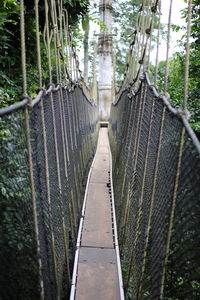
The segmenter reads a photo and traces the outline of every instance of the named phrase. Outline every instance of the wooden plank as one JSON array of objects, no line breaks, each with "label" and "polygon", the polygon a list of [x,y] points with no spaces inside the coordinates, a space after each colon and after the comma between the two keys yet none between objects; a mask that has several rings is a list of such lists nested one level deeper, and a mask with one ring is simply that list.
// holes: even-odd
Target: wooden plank
[{"label": "wooden plank", "polygon": [[109,154],[105,153],[99,153],[96,157],[95,163],[92,171],[91,178],[91,183],[108,183],[109,179],[109,173],[110,167]]},{"label": "wooden plank", "polygon": [[99,145],[98,148],[98,153],[102,153],[109,154],[108,149],[109,148],[103,145]]},{"label": "wooden plank", "polygon": [[108,193],[108,189],[106,185],[101,183],[91,183],[88,192],[86,209],[85,214],[84,225],[82,233],[82,239],[81,244],[82,246],[103,247],[113,247],[113,240],[112,227],[111,212],[110,197]]},{"label": "wooden plank", "polygon": [[116,254],[114,249],[87,248],[82,247],[80,250],[79,264],[78,269],[77,287],[76,294],[76,300],[120,300],[120,293],[117,273],[117,269]]},{"label": "wooden plank", "polygon": [[113,243],[113,229],[111,209],[111,201],[108,187],[110,166],[109,143],[107,133],[107,128],[101,128],[100,131],[96,157],[93,165],[86,197],[86,205],[81,236],[80,248],[78,248],[78,254],[76,274],[77,281],[73,281],[72,297],[71,300],[120,300],[120,292],[116,250]]},{"label": "wooden plank", "polygon": [[98,146],[106,146],[108,150],[109,140],[108,142],[107,128],[101,128],[99,134]]}]

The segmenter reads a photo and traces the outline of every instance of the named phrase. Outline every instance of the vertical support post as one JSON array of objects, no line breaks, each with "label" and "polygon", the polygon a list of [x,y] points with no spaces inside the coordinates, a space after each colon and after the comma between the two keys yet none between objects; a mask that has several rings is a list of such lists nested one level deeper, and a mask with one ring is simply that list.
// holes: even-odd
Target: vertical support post
[{"label": "vertical support post", "polygon": [[101,31],[99,38],[99,108],[100,120],[104,121],[108,121],[110,114],[110,110],[112,98],[112,87],[113,75],[112,52],[112,0],[100,0],[99,7],[100,17],[101,21],[105,23],[106,29]]}]

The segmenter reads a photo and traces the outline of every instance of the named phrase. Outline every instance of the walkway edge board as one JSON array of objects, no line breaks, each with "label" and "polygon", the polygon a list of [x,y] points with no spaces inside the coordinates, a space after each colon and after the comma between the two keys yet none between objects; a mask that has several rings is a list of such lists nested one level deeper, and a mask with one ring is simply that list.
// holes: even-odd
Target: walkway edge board
[{"label": "walkway edge board", "polygon": [[70,300],[74,300],[75,298],[76,285],[77,277],[78,264],[80,248],[81,237],[83,228],[83,220],[84,222],[86,204],[88,191],[91,175],[95,161],[97,154],[97,150],[96,152],[93,161],[88,174],[87,182],[86,187],[83,204],[81,216],[78,233],[77,239],[75,256],[74,263],[72,279],[70,296]]}]

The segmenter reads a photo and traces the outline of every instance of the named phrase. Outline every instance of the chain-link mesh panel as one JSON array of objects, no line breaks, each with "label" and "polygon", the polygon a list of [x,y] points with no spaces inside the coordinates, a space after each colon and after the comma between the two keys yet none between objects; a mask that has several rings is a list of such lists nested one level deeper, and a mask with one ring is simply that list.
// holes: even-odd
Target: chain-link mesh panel
[{"label": "chain-link mesh panel", "polygon": [[196,300],[200,298],[200,234],[199,230],[200,226],[200,190],[200,157],[193,145],[190,136],[186,134],[184,142],[184,146],[178,191],[177,196],[176,207],[172,232],[171,244],[168,262],[166,269],[166,281],[164,293],[166,295],[166,299],[182,299],[187,300],[192,299]]},{"label": "chain-link mesh panel", "polygon": [[52,295],[55,295],[54,274],[53,258],[52,247],[52,231],[51,211],[49,193],[49,183],[47,180],[48,176],[48,162],[46,146],[46,138],[44,118],[44,112],[43,103],[38,103],[30,112],[30,131],[32,154],[33,168],[34,178],[34,182],[36,194],[37,219],[39,232],[40,250],[40,255],[42,263],[42,277],[45,278],[44,283],[44,287],[45,293],[49,299],[52,299]]},{"label": "chain-link mesh panel", "polygon": [[[113,157],[113,178],[121,257],[126,299],[197,299],[199,295],[199,254],[200,237],[198,231],[200,219],[199,211],[200,207],[199,201],[200,183],[199,171],[200,163],[200,156],[190,137],[183,134],[185,129],[180,117],[167,107],[164,101],[158,98],[145,78],[141,83],[136,94],[128,93],[128,89],[122,93],[118,101],[112,105],[109,129],[109,135]],[[185,138],[183,148],[182,147],[183,138]]]},{"label": "chain-link mesh panel", "polygon": [[0,286],[0,299],[39,299],[39,281],[38,270],[37,247],[36,239],[34,233],[33,211],[29,181],[28,154],[26,138],[25,119],[25,111],[21,110],[11,114],[0,117],[0,197]]},{"label": "chain-link mesh panel", "polygon": [[[1,274],[0,278],[2,299],[39,299],[43,293],[45,299],[60,299],[65,298],[69,295],[74,254],[80,214],[84,196],[84,190],[90,165],[95,152],[98,133],[98,107],[86,98],[81,86],[71,88],[57,88],[44,96],[33,107],[28,109],[27,120],[25,127],[25,114],[23,109],[3,116],[0,120],[1,148],[1,182],[0,186],[1,224]],[[32,186],[30,182],[29,177],[32,173]],[[28,152],[30,161],[28,162]]]}]

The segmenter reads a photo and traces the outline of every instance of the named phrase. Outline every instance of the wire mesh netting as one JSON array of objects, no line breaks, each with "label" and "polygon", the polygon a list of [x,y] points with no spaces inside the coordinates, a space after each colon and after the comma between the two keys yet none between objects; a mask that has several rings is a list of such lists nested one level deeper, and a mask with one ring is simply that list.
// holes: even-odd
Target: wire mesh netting
[{"label": "wire mesh netting", "polygon": [[84,190],[90,165],[95,151],[98,132],[98,110],[96,104],[87,99],[80,84],[71,88],[67,87],[53,89],[30,108],[25,107],[8,113],[2,111],[0,119],[1,170],[0,191],[0,263],[1,267],[0,284],[0,299],[38,299],[42,296],[46,299],[59,299],[66,298],[69,292],[77,232],[77,227],[84,196]]},{"label": "wire mesh netting", "polygon": [[200,214],[200,157],[199,146],[194,140],[193,135],[184,122],[183,117],[172,109],[164,98],[158,96],[145,77],[141,82],[136,94],[128,88],[122,92],[118,100],[112,105],[109,129],[109,136],[113,158],[113,177],[117,219],[124,284],[126,299],[164,299],[168,300],[191,299],[199,299],[200,294],[200,260],[199,256],[200,238],[199,232]]}]

